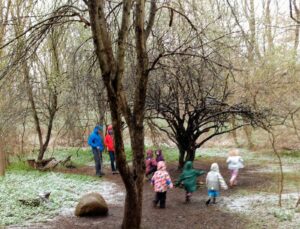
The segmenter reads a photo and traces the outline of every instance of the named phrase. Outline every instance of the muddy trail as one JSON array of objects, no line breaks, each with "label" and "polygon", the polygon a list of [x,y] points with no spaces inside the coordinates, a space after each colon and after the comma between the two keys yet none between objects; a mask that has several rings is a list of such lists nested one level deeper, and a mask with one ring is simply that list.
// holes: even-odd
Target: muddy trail
[{"label": "muddy trail", "polygon": [[[240,182],[238,187],[233,188],[226,191],[221,191],[221,197],[218,204],[207,207],[205,204],[207,197],[207,193],[204,186],[197,190],[192,197],[191,202],[187,204],[184,202],[185,196],[184,190],[180,188],[174,188],[167,193],[167,200],[166,209],[153,208],[152,203],[154,196],[153,190],[149,183],[145,181],[144,190],[142,228],[148,229],[165,228],[179,229],[188,228],[216,229],[219,228],[247,228],[255,223],[239,215],[226,210],[222,204],[222,199],[235,193],[241,188],[253,190],[257,189],[261,190],[268,187],[273,182],[267,174],[253,174],[252,171],[256,169],[250,166],[242,170],[239,178]],[[53,221],[36,225],[30,228],[74,228],[79,229],[88,228],[90,229],[103,228],[107,229],[112,228],[120,228],[123,215],[123,202],[118,205],[109,205],[109,215],[106,217],[96,217],[78,218],[74,216],[58,216]],[[219,158],[210,158],[203,161],[196,161],[193,166],[197,169],[202,169],[208,171],[212,162],[217,162],[220,166],[220,171],[227,182],[230,175],[223,160]],[[72,173],[75,174],[82,174],[92,176],[94,175],[94,168],[89,166],[73,169],[60,169],[56,172]],[[112,175],[108,167],[103,170],[106,174],[102,179],[118,184],[124,190],[119,190],[125,192],[120,175]],[[177,169],[177,163],[168,163],[168,169],[174,183],[180,173]],[[198,179],[204,183],[205,175]],[[268,228],[264,224],[262,228]]]}]

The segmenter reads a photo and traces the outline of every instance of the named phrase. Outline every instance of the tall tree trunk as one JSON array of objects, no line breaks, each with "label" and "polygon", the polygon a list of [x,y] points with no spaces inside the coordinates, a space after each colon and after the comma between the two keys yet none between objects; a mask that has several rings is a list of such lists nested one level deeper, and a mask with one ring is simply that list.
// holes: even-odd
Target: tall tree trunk
[{"label": "tall tree trunk", "polygon": [[[44,152],[43,143],[42,132],[40,124],[40,122],[37,111],[33,93],[33,86],[31,85],[30,78],[30,73],[28,63],[24,60],[21,66],[26,88],[27,95],[30,103],[32,115],[33,115],[34,123],[38,137],[39,143],[39,151],[38,160],[42,160],[43,158]],[[20,10],[21,2],[22,1],[17,1],[16,9],[11,8],[11,12],[12,16],[17,18],[17,22],[14,26],[15,34],[17,36],[23,33],[25,29],[25,25],[26,19],[22,18]],[[17,52],[17,56],[21,56],[22,54],[20,53],[24,47],[24,38],[20,39],[18,39],[17,44],[18,47]]]},{"label": "tall tree trunk", "polygon": [[142,215],[142,196],[140,196],[138,189],[134,189],[129,192],[126,192],[125,204],[123,221],[122,224],[122,229],[136,229],[140,228],[141,221]]},{"label": "tall tree trunk", "polygon": [[43,143],[42,134],[39,117],[38,116],[36,106],[34,99],[32,88],[32,86],[30,82],[29,69],[26,62],[24,62],[22,68],[23,66],[23,75],[24,73],[26,87],[27,93],[31,107],[31,111],[33,116],[35,126],[38,137],[39,143],[39,149],[38,160],[42,160],[43,159],[44,151]]},{"label": "tall tree trunk", "polygon": [[191,148],[190,147],[187,151],[186,157],[185,161],[194,161],[195,157],[195,151],[196,153],[195,149]]},{"label": "tall tree trunk", "polygon": [[[145,30],[145,0],[134,0],[135,6],[135,35],[136,49],[135,47],[137,61],[136,70],[136,78],[137,82],[135,87],[133,109],[127,104],[126,94],[123,89],[123,78],[125,70],[125,56],[127,48],[127,40],[129,29],[130,14],[133,0],[123,0],[123,8],[122,12],[121,25],[119,29],[116,49],[113,48],[110,31],[108,27],[105,11],[105,0],[90,0],[85,2],[87,2],[89,10],[90,21],[96,53],[101,70],[105,86],[107,90],[113,126],[117,164],[126,189],[126,193],[124,213],[122,228],[127,229],[139,229],[141,224],[142,208],[143,184],[145,167],[144,162],[144,130],[143,126],[148,76],[149,73],[148,68],[149,61],[146,46],[146,41],[154,22],[154,18],[156,11],[156,0],[151,0],[151,7],[147,27]],[[131,170],[126,160],[122,135],[121,118],[121,112],[129,128],[132,151],[133,151],[133,165]]]},{"label": "tall tree trunk", "polygon": [[[294,48],[294,54],[293,67],[293,71],[295,75],[296,69],[297,59],[298,53],[299,39],[299,33],[300,25],[298,22],[295,27],[295,31]],[[296,15],[296,18],[299,22],[300,20],[300,15],[299,4],[298,6],[296,0],[294,0],[293,3]]]},{"label": "tall tree trunk", "polygon": [[178,165],[178,169],[182,169],[184,165],[185,161],[184,160],[185,156],[185,152],[186,152],[183,148],[179,146],[178,149],[179,147],[179,158]]},{"label": "tall tree trunk", "polygon": [[266,0],[265,5],[265,34],[267,38],[268,48],[269,51],[272,51],[274,46],[273,42],[272,29],[272,22],[270,10],[271,0]]},{"label": "tall tree trunk", "polygon": [[[11,5],[11,0],[8,0],[6,6],[5,3],[7,1],[0,0],[1,2],[0,8],[2,12],[2,14],[0,16],[0,22],[1,20],[0,29],[0,48],[3,44],[4,39],[6,32],[6,28],[8,24],[8,18]],[[0,49],[0,55],[2,58],[2,56],[4,49]],[[6,8],[5,12],[4,13],[4,8]]]},{"label": "tall tree trunk", "polygon": [[121,130],[122,123],[119,111],[118,110],[116,94],[112,92],[110,85],[105,84],[108,86],[108,95],[113,126],[114,134],[115,148],[117,165],[126,189],[126,194],[123,220],[122,224],[122,228],[127,229],[136,229],[140,228],[142,212],[142,194],[144,174],[144,164],[143,153],[141,154],[144,150],[144,139],[143,128],[137,128],[135,131],[134,128],[130,128],[130,133],[133,155],[133,168],[135,169],[132,173],[126,161],[126,154],[125,154],[123,138]]},{"label": "tall tree trunk", "polygon": [[5,157],[5,153],[3,149],[0,149],[0,176],[4,176],[5,174],[6,161]]},{"label": "tall tree trunk", "polygon": [[56,112],[57,106],[57,98],[56,100],[56,105],[53,106],[55,106],[55,110],[53,107],[51,111],[50,110],[50,115],[47,129],[47,133],[44,144],[43,145],[43,154],[41,155],[41,159],[38,160],[42,160],[49,144],[51,136],[53,125],[54,120]]},{"label": "tall tree trunk", "polygon": [[140,228],[142,215],[143,190],[145,169],[144,158],[144,130],[143,125],[132,125],[130,127],[131,143],[133,154],[133,182],[134,190],[127,192],[125,204],[125,209],[123,221],[122,226],[124,228]]},{"label": "tall tree trunk", "polygon": [[250,0],[250,5],[249,9],[250,13],[249,21],[250,35],[250,41],[252,48],[252,49],[258,58],[260,58],[261,57],[257,41],[256,27],[256,23],[255,12],[254,0]]},{"label": "tall tree trunk", "polygon": [[[39,160],[42,160],[49,144],[53,127],[53,125],[55,117],[58,107],[58,99],[57,84],[56,86],[57,79],[55,78],[53,84],[49,83],[48,84],[48,89],[50,94],[49,96],[50,98],[50,102],[48,110],[49,114],[48,126],[47,127],[47,132],[45,140],[43,144],[43,154],[42,152],[40,156],[39,154]],[[54,77],[60,78],[59,77],[61,76],[61,72],[59,60],[59,56],[57,42],[59,38],[59,34],[52,31],[50,41],[52,65],[52,72],[54,73]]]},{"label": "tall tree trunk", "polygon": [[232,132],[233,139],[235,143],[236,146],[239,147],[239,143],[237,137],[237,131],[238,130],[234,129],[236,127],[236,123],[235,118],[232,118],[231,120],[231,124],[233,128],[234,130]]},{"label": "tall tree trunk", "polygon": [[249,126],[245,126],[243,127],[247,140],[248,144],[248,148],[251,149],[255,148],[254,147],[254,144],[252,140],[252,128]]},{"label": "tall tree trunk", "polygon": [[104,88],[103,91],[101,91],[95,92],[97,100],[98,115],[99,117],[98,123],[102,125],[105,123],[105,117],[106,105],[103,94]]}]

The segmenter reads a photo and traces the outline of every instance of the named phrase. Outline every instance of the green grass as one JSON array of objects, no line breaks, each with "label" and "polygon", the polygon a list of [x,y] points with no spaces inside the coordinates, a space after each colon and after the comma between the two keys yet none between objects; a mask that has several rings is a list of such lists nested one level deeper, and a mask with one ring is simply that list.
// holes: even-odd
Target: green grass
[{"label": "green grass", "polygon": [[[65,174],[48,172],[17,170],[7,171],[6,176],[0,179],[0,225],[6,225],[17,224],[21,225],[32,222],[41,222],[52,218],[56,215],[58,215],[62,208],[72,209],[75,207],[78,200],[82,195],[89,192],[98,191],[102,193],[107,192],[108,182],[102,181],[98,178],[81,175]],[[37,207],[33,207],[21,204],[18,199],[28,199],[37,198],[39,192],[51,191],[50,202],[45,202]]]},{"label": "green grass", "polygon": [[57,149],[51,152],[47,152],[44,157],[45,158],[54,157],[58,160],[63,160],[67,158],[67,157],[71,155],[71,160],[75,166],[79,167],[82,166],[86,165],[91,162],[93,161],[93,154],[92,154],[90,149],[88,148],[84,149],[80,148],[63,148],[61,149]]},{"label": "green grass", "polygon": [[283,157],[298,158],[300,158],[300,151],[292,150],[290,151],[284,151],[280,152],[280,155]]},{"label": "green grass", "polygon": [[[77,167],[80,167],[93,164],[94,162],[93,155],[90,148],[59,148],[61,149],[50,150],[45,153],[44,158],[46,159],[54,156],[58,160],[63,160],[70,156],[71,156],[71,160],[73,165]],[[30,171],[35,170],[29,166],[26,159],[37,159],[37,152],[33,153],[33,154],[19,158],[16,157],[10,158],[11,163],[8,169],[10,171]],[[177,161],[179,156],[178,150],[175,148],[161,147],[165,160],[169,162]],[[133,157],[132,151],[130,146],[125,146],[126,157],[128,162],[131,162]],[[109,163],[110,160],[108,152],[104,151],[103,154],[103,159],[104,163]],[[148,147],[145,149],[151,149],[154,151],[157,149],[154,147]]]},{"label": "green grass", "polygon": [[7,169],[9,171],[22,171],[26,172],[27,171],[31,171],[35,170],[34,168],[30,167],[26,161],[22,161],[18,160],[17,162],[16,160],[12,162]]}]

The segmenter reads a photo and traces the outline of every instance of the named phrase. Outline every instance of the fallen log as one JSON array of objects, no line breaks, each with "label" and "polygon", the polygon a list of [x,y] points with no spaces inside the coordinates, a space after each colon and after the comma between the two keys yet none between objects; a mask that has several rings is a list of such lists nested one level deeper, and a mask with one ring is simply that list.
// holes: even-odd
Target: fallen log
[{"label": "fallen log", "polygon": [[69,155],[66,159],[61,161],[61,163],[64,167],[65,166],[67,162],[71,161],[71,159],[72,155]]},{"label": "fallen log", "polygon": [[41,168],[42,171],[54,169],[61,161],[59,161],[54,158],[54,159],[48,162],[45,166]]},{"label": "fallen log", "polygon": [[71,159],[72,155],[69,155],[66,159],[62,160],[56,160],[56,158],[52,157],[48,159],[44,159],[40,161],[37,161],[33,159],[28,159],[27,161],[28,165],[32,167],[33,168],[38,169],[43,171],[48,170],[54,169],[54,168],[60,164],[68,168],[72,168],[76,167],[72,164]]}]

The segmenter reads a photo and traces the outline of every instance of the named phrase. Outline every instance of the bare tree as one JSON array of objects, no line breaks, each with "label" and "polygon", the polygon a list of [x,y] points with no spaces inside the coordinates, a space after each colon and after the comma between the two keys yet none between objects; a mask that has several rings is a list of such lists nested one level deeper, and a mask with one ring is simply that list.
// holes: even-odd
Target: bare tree
[{"label": "bare tree", "polygon": [[[0,46],[2,46],[6,32],[7,24],[11,2],[10,0],[8,1],[0,0],[0,23],[1,21],[0,28]],[[5,174],[6,161],[5,152],[1,146],[0,153],[0,176],[4,176]],[[0,50],[0,56],[1,58],[3,54],[3,50]],[[1,142],[2,138],[1,137],[0,144],[1,145],[2,145]],[[0,66],[1,68],[1,64]]]},{"label": "bare tree", "polygon": [[[183,167],[185,161],[189,160],[193,161],[195,157],[195,150],[200,147],[206,142],[216,136],[230,132],[246,125],[250,125],[257,126],[265,117],[262,113],[256,112],[248,105],[241,102],[232,103],[231,100],[233,93],[228,87],[228,79],[222,70],[210,66],[210,61],[192,58],[174,57],[167,62],[174,62],[170,67],[163,71],[163,75],[158,78],[154,78],[150,85],[147,102],[148,116],[154,126],[168,135],[170,139],[178,146],[179,152],[179,168]],[[229,125],[235,119],[236,125]],[[166,121],[165,125],[160,120]],[[241,97],[240,101],[244,101]]]}]

